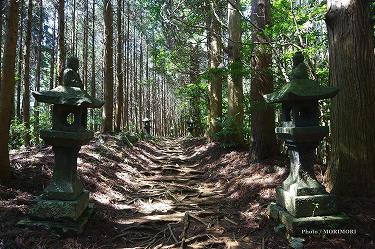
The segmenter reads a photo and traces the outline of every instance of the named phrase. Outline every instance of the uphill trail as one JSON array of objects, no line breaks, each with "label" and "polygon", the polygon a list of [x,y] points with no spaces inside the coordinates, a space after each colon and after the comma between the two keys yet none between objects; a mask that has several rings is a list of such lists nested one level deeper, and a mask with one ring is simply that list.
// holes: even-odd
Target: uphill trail
[{"label": "uphill trail", "polygon": [[120,233],[112,238],[113,243],[119,243],[123,246],[146,248],[256,248],[261,246],[259,242],[253,241],[251,245],[244,240],[245,236],[241,231],[239,211],[233,208],[227,200],[222,186],[209,180],[201,166],[196,160],[198,152],[193,149],[183,145],[187,141],[182,139],[161,139],[151,147],[144,147],[143,153],[137,155],[151,163],[143,166],[144,169],[140,172],[142,176],[137,181],[137,190],[129,194],[126,204],[137,209],[137,212],[122,218],[122,223],[128,225]]}]

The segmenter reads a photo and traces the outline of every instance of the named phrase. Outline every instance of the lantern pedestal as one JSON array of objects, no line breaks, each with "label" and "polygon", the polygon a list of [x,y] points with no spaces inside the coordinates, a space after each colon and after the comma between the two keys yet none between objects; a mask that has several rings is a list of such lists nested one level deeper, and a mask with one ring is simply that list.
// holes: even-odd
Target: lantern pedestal
[{"label": "lantern pedestal", "polygon": [[75,132],[71,132],[51,130],[41,130],[41,136],[48,144],[52,145],[55,156],[55,164],[52,178],[50,183],[44,190],[42,195],[35,198],[30,210],[30,219],[23,220],[18,224],[42,226],[49,228],[58,229],[67,232],[81,233],[84,225],[87,221],[89,216],[92,212],[92,205],[89,204],[89,192],[85,190],[77,174],[77,158],[81,145],[88,143],[93,136],[92,131]]}]

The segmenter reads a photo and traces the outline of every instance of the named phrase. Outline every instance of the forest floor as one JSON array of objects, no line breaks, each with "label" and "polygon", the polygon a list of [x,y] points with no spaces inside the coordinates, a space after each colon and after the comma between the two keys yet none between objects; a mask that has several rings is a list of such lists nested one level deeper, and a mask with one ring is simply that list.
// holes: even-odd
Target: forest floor
[{"label": "forest floor", "polygon": [[[53,154],[50,147],[11,151],[11,160],[14,173],[11,181],[4,185],[0,185],[0,248],[65,248],[69,249],[88,248],[96,249],[103,248],[288,248],[289,244],[287,240],[274,232],[275,222],[268,218],[267,209],[268,204],[275,199],[275,189],[288,174],[287,160],[270,161],[260,164],[249,164],[247,150],[228,151],[213,143],[208,143],[203,139],[159,139],[138,142],[132,147],[127,147],[122,140],[112,136],[98,135],[91,143],[81,149],[78,161],[78,171],[86,189],[90,191],[90,197],[95,209],[82,234],[75,236],[60,235],[53,231],[19,226],[15,224],[27,215],[33,197],[40,194],[51,178],[53,163]],[[368,199],[339,199],[339,205],[352,219],[349,229],[357,229],[357,234],[310,237],[305,238],[305,248],[375,248],[375,201]],[[324,168],[316,166],[316,171],[319,179],[323,180]]]}]

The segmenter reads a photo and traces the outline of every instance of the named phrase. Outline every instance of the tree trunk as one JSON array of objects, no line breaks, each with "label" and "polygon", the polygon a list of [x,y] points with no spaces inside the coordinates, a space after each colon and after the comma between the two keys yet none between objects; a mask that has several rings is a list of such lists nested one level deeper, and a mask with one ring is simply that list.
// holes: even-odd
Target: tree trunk
[{"label": "tree trunk", "polygon": [[116,70],[117,76],[117,93],[116,114],[116,132],[120,132],[122,126],[123,104],[124,100],[123,87],[123,70],[122,66],[123,54],[123,41],[122,20],[121,18],[122,14],[122,1],[124,0],[117,0],[117,55],[117,72]]},{"label": "tree trunk", "polygon": [[326,174],[329,189],[340,195],[353,196],[371,196],[375,194],[375,139],[374,118],[375,103],[374,99],[375,93],[375,66],[373,32],[373,24],[370,18],[370,1],[353,0],[349,1],[335,1],[329,0],[326,17],[329,39],[329,51],[330,83],[340,89],[339,94],[332,101],[331,123],[332,139],[332,151],[330,163]]},{"label": "tree trunk", "polygon": [[32,10],[33,6],[32,4],[32,0],[29,0],[28,5],[28,15],[26,35],[25,44],[25,49],[26,49],[24,57],[24,90],[22,103],[23,107],[23,122],[25,126],[26,130],[26,132],[24,138],[24,142],[26,146],[30,146],[30,133],[29,135],[30,127],[30,57],[31,43],[32,21]]},{"label": "tree trunk", "polygon": [[54,23],[53,27],[52,45],[51,51],[50,68],[50,81],[49,88],[52,89],[55,85],[55,78],[54,80],[55,74],[55,59],[56,41],[55,43],[56,37],[56,13],[54,13],[53,23]]},{"label": "tree trunk", "polygon": [[210,41],[209,45],[210,59],[210,72],[209,76],[210,78],[208,88],[210,101],[209,102],[210,115],[209,116],[208,133],[207,133],[209,140],[213,140],[215,133],[220,132],[220,120],[222,117],[222,93],[223,71],[223,56],[221,34],[221,25],[219,21],[213,12],[218,10],[218,0],[211,0],[210,3],[211,6],[210,13],[211,14],[209,31]]},{"label": "tree trunk", "polygon": [[11,115],[12,97],[14,95],[15,87],[15,66],[16,50],[18,35],[19,7],[20,1],[12,0],[10,3],[7,24],[6,42],[4,47],[3,64],[3,72],[1,80],[2,84],[0,94],[0,120],[2,120],[2,124],[0,126],[0,179],[7,179],[10,175],[10,166],[8,145],[9,139],[10,119]]},{"label": "tree trunk", "polygon": [[112,4],[112,0],[104,0],[104,16],[105,38],[105,44],[104,67],[104,98],[105,102],[103,116],[104,120],[103,127],[103,132],[107,133],[111,133],[113,130],[113,69],[113,21]]},{"label": "tree trunk", "polygon": [[189,74],[190,78],[190,84],[194,84],[196,87],[192,97],[191,96],[190,103],[192,114],[192,118],[195,123],[196,128],[193,135],[195,136],[199,136],[202,134],[201,115],[200,104],[200,100],[201,96],[199,86],[199,68],[200,64],[199,59],[199,46],[196,44],[192,44],[190,50],[190,70]]},{"label": "tree trunk", "polygon": [[[275,132],[275,116],[274,109],[264,102],[263,95],[273,91],[273,79],[271,70],[272,60],[271,48],[265,44],[259,44],[255,46],[252,62],[251,91],[251,101],[252,105],[251,112],[251,149],[250,147],[251,154],[250,156],[252,161],[260,161],[275,156],[278,151]],[[252,22],[260,29],[254,29],[253,36],[253,42],[261,43],[267,40],[262,31],[265,27],[271,23],[270,16],[270,0],[253,0],[252,5]]]},{"label": "tree trunk", "polygon": [[[91,47],[92,45],[92,52],[91,73],[91,96],[95,98],[96,96],[96,72],[95,67],[96,63],[95,48],[95,7],[95,1],[93,1],[92,10],[92,36],[91,38],[92,42]],[[95,109],[91,108],[91,117],[93,125],[91,127],[95,132],[97,128],[95,120],[95,115],[94,110]]]},{"label": "tree trunk", "polygon": [[0,1],[0,90],[1,88],[1,82],[2,66],[2,39],[3,23],[3,9],[4,5],[3,1]]},{"label": "tree trunk", "polygon": [[242,43],[241,40],[241,16],[238,10],[240,7],[240,0],[232,0],[228,2],[228,24],[229,30],[228,53],[228,58],[230,66],[230,74],[228,78],[228,117],[230,120],[231,129],[235,132],[229,137],[229,141],[241,144],[244,142],[243,133],[243,120],[244,116],[243,105],[243,96],[242,73],[241,48]]},{"label": "tree trunk", "polygon": [[21,3],[20,9],[21,13],[21,18],[19,22],[19,31],[20,29],[19,36],[19,40],[18,65],[17,76],[18,76],[17,80],[17,84],[16,103],[16,116],[20,121],[21,119],[21,92],[22,84],[21,86],[22,76],[22,72],[23,52],[23,32],[24,6],[24,0],[22,0]]},{"label": "tree trunk", "polygon": [[89,44],[88,40],[89,24],[89,11],[88,7],[89,3],[88,0],[85,0],[84,5],[84,10],[85,14],[84,21],[84,30],[83,49],[83,68],[82,72],[83,76],[83,81],[84,89],[88,90],[88,48]]},{"label": "tree trunk", "polygon": [[63,73],[65,65],[65,16],[64,12],[65,4],[65,0],[59,0],[58,15],[58,20],[59,26],[58,24],[59,40],[59,74],[58,79],[59,85],[63,85]]},{"label": "tree trunk", "polygon": [[71,53],[73,56],[77,56],[76,45],[76,0],[73,0],[72,13],[72,25],[71,42]]},{"label": "tree trunk", "polygon": [[[39,23],[38,38],[37,45],[38,43],[37,50],[37,62],[35,74],[36,79],[35,82],[35,90],[39,92],[40,91],[41,77],[41,73],[42,53],[43,31],[43,22],[44,24],[43,15],[43,0],[39,0],[39,19],[40,17]],[[39,117],[40,113],[38,107],[39,109],[39,103],[35,101],[34,114],[35,120],[34,129],[35,133],[34,133],[36,141],[34,142],[39,145]]]}]

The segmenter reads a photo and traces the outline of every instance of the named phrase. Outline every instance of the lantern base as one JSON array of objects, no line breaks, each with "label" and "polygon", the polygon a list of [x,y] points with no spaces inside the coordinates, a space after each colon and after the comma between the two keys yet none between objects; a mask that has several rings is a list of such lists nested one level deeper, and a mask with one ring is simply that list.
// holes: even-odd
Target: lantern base
[{"label": "lantern base", "polygon": [[325,194],[307,195],[299,196],[294,195],[280,187],[276,189],[276,196],[277,204],[282,207],[286,209],[289,213],[295,217],[306,217],[328,215],[332,215],[337,213],[336,205],[334,197],[330,194],[327,193]]},{"label": "lantern base", "polygon": [[70,219],[36,219],[31,217],[20,220],[17,224],[18,225],[32,227],[40,227],[49,230],[55,230],[60,233],[67,234],[78,234],[82,233],[85,225],[93,212],[93,204],[88,204],[87,208],[83,212],[78,219],[74,220]]},{"label": "lantern base", "polygon": [[350,219],[346,214],[342,213],[338,213],[334,215],[322,216],[299,217],[299,219],[291,214],[284,208],[275,203],[271,203],[268,208],[269,216],[278,222],[283,224],[286,228],[286,232],[290,235],[297,236],[309,235],[313,234],[320,235],[327,234],[331,231],[342,228],[348,223]]},{"label": "lantern base", "polygon": [[66,218],[68,219],[77,220],[87,208],[89,203],[89,191],[83,191],[80,196],[79,196],[74,200],[66,200],[46,199],[42,197],[38,197],[34,200],[34,204],[31,207],[31,216],[37,219],[62,219]]}]

